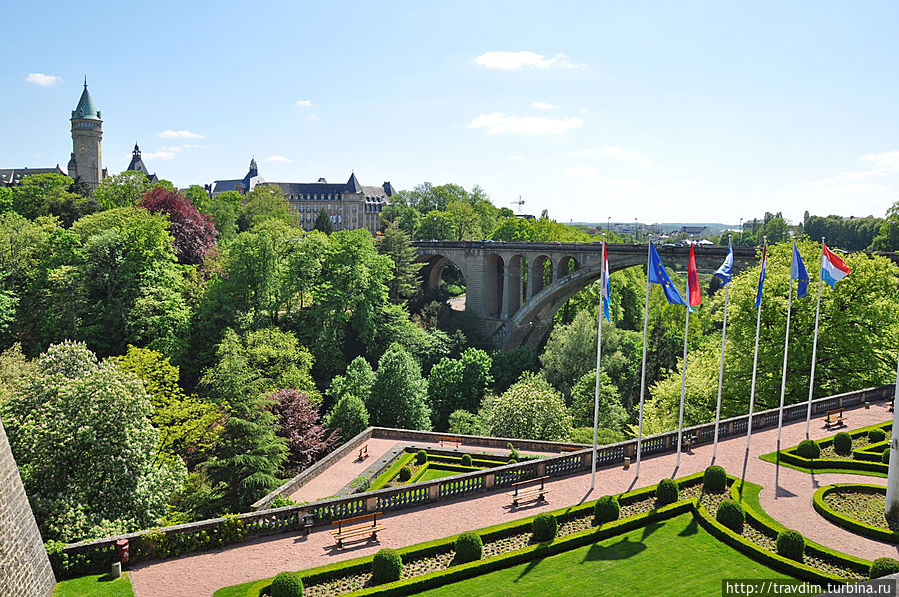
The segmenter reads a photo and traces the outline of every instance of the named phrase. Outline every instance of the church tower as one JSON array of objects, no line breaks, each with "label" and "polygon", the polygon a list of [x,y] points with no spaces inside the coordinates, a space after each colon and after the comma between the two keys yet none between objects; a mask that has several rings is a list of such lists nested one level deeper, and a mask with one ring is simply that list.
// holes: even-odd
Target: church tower
[{"label": "church tower", "polygon": [[95,107],[87,88],[87,83],[85,77],[84,89],[76,108],[71,114],[71,131],[73,142],[73,151],[68,166],[68,175],[74,179],[79,177],[94,191],[103,179],[101,151],[102,125],[101,114]]}]

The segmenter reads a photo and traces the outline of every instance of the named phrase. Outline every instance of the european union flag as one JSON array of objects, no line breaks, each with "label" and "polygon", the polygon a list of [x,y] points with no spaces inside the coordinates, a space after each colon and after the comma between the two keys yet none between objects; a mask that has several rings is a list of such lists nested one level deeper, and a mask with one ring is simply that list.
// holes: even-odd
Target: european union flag
[{"label": "european union flag", "polygon": [[793,243],[793,252],[791,278],[798,280],[797,289],[797,298],[803,298],[807,293],[807,286],[809,282],[809,276],[795,243]]},{"label": "european union flag", "polygon": [[648,283],[661,285],[669,304],[677,304],[687,306],[691,313],[693,310],[681,296],[669,277],[653,243],[650,241],[650,252],[648,278]]}]

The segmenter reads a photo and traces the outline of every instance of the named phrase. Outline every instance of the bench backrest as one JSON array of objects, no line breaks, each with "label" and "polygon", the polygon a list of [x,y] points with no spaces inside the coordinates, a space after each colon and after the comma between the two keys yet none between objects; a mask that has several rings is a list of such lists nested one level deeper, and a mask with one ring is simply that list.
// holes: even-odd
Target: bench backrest
[{"label": "bench backrest", "polygon": [[333,521],[331,525],[338,525],[371,519],[382,514],[381,512],[376,512],[349,518]]},{"label": "bench backrest", "polygon": [[539,478],[530,479],[518,482],[511,484],[511,487],[518,487],[531,484],[534,484],[538,482],[542,483],[546,480],[550,478],[549,476],[537,477]]}]

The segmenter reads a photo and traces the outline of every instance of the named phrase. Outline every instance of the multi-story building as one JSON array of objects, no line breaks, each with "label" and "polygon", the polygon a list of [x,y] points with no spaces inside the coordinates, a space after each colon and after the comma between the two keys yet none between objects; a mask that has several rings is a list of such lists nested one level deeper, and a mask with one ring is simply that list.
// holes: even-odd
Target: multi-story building
[{"label": "multi-story building", "polygon": [[108,174],[102,166],[102,156],[101,151],[102,129],[101,112],[97,110],[87,89],[87,83],[85,79],[83,92],[76,108],[71,114],[71,133],[73,141],[73,150],[68,166],[68,174],[74,181],[79,178],[89,186],[92,192]]}]

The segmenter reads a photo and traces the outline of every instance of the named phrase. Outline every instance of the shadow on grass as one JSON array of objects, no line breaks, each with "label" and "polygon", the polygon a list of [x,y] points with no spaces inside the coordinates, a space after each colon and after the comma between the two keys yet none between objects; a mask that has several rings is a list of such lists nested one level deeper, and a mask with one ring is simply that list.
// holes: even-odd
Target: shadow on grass
[{"label": "shadow on grass", "polygon": [[646,549],[646,545],[642,542],[632,542],[626,536],[616,543],[606,546],[602,546],[598,544],[593,544],[588,551],[581,563],[592,561],[624,560],[632,557],[640,553]]},{"label": "shadow on grass", "polygon": [[695,517],[691,517],[689,524],[677,535],[683,537],[697,534],[698,530],[698,525],[697,521]]},{"label": "shadow on grass", "polygon": [[641,540],[644,540],[657,530],[663,526],[663,523],[653,521],[644,526],[642,531]]},{"label": "shadow on grass", "polygon": [[96,582],[111,582],[119,579],[117,577],[113,577],[112,574],[108,573],[99,577]]}]

